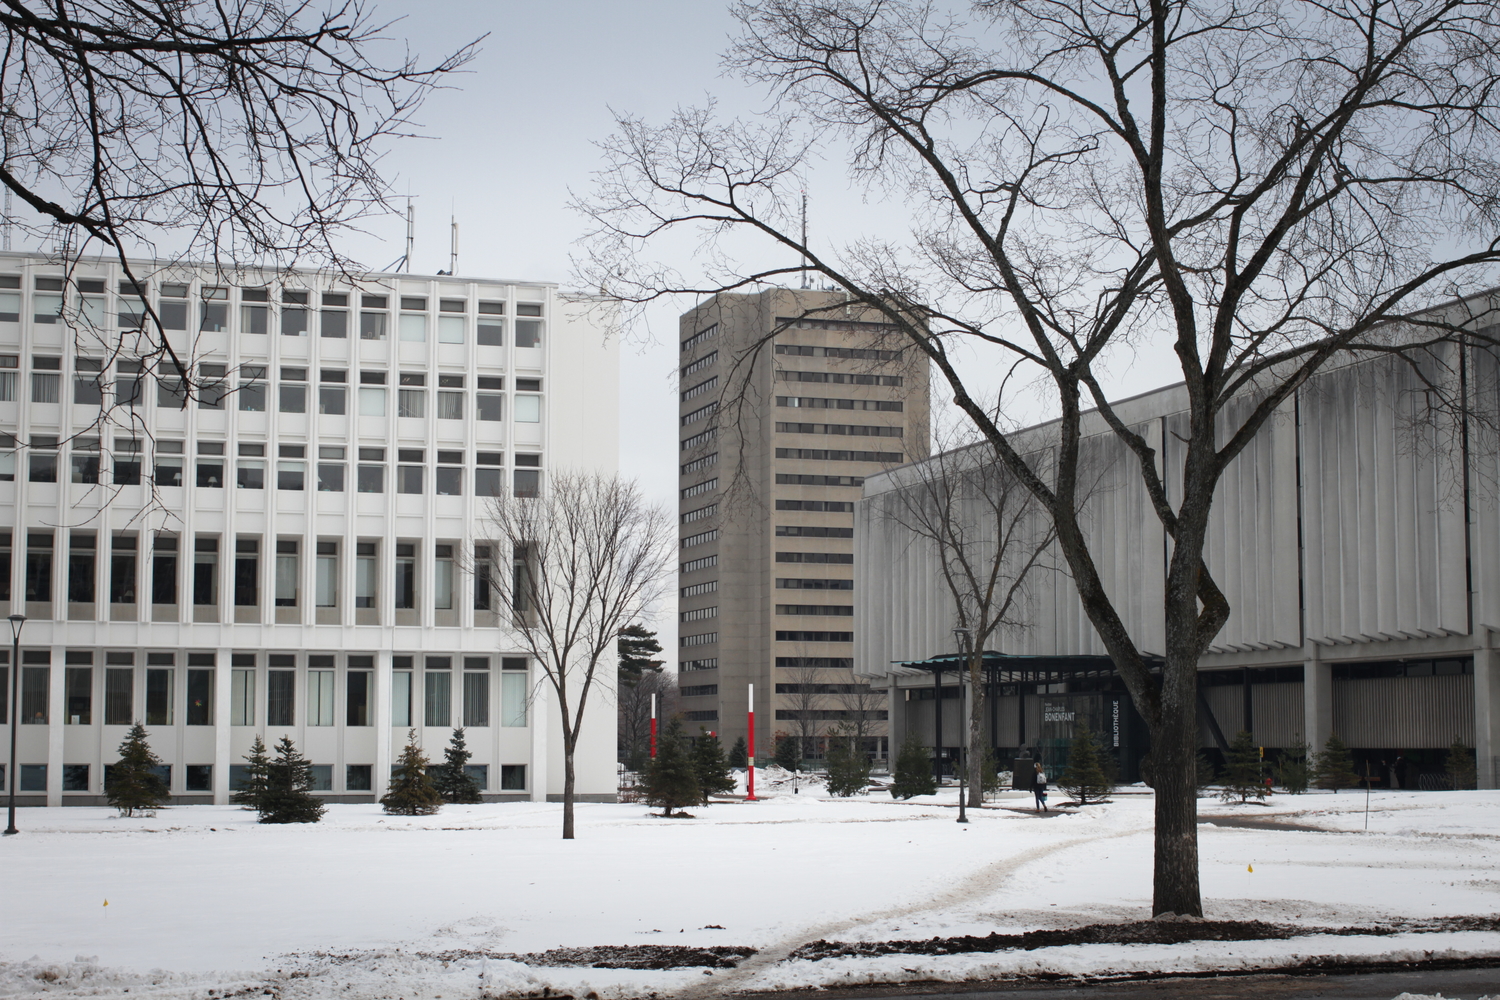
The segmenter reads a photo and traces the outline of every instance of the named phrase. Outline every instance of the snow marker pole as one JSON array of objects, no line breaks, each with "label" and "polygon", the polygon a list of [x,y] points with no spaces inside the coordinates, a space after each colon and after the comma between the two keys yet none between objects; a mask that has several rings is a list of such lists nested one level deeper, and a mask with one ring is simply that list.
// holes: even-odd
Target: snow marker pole
[{"label": "snow marker pole", "polygon": [[748,752],[747,756],[748,768],[748,793],[746,801],[757,801],[755,794],[755,743],[753,698],[754,686],[751,682],[748,686]]},{"label": "snow marker pole", "polygon": [[650,725],[650,756],[653,760],[657,755],[657,695],[652,693],[651,698]]}]

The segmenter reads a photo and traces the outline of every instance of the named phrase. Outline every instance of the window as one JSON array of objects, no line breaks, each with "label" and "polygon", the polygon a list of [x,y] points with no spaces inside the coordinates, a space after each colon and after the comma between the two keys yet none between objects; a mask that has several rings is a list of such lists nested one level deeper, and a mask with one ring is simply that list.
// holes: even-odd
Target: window
[{"label": "window", "polygon": [[488,545],[475,545],[474,550],[474,564],[473,568],[474,588],[474,599],[473,606],[475,610],[484,611],[492,610],[494,573],[495,569],[492,559],[492,548]]},{"label": "window", "polygon": [[319,413],[329,415],[346,415],[347,390],[344,384],[347,378],[347,372],[343,370],[323,369],[320,372],[319,401]]},{"label": "window", "polygon": [[505,302],[488,302],[482,301],[478,303],[478,313],[476,331],[476,342],[482,346],[504,346],[504,318]]},{"label": "window", "polygon": [[279,456],[281,460],[277,462],[277,486],[278,490],[300,491],[304,489],[306,463],[301,460],[305,453],[305,445],[279,445]]},{"label": "window", "polygon": [[324,338],[346,339],[348,335],[348,313],[346,307],[348,303],[348,293],[338,292],[324,292],[321,296],[320,327],[320,336]]},{"label": "window", "polygon": [[412,464],[397,464],[397,493],[421,494],[423,490],[423,471],[424,451],[420,449],[398,449],[398,462]]},{"label": "window", "polygon": [[398,417],[421,418],[425,416],[425,374],[403,373],[399,377],[399,383],[401,387],[398,391]]},{"label": "window", "polygon": [[501,778],[500,791],[526,791],[526,774],[527,764],[502,764],[501,769]]},{"label": "window", "polygon": [[57,437],[33,435],[31,439],[32,450],[28,457],[28,481],[38,483],[56,483],[58,479]]},{"label": "window", "polygon": [[428,656],[425,661],[424,680],[424,725],[431,727],[449,727],[451,718],[452,684],[451,661],[449,657],[436,657]]},{"label": "window", "polygon": [[517,318],[515,322],[515,347],[520,348],[534,348],[539,346],[542,334],[542,321],[538,319],[527,319],[519,317],[541,316],[541,305],[521,303],[517,307]]},{"label": "window", "polygon": [[378,592],[377,584],[379,576],[377,553],[377,542],[356,542],[355,589],[355,608],[375,608]]},{"label": "window", "polygon": [[453,546],[448,544],[436,544],[434,548],[434,608],[442,610],[453,609],[453,580],[454,564],[452,554]]},{"label": "window", "polygon": [[269,318],[269,292],[264,288],[247,288],[240,291],[241,305],[240,320],[241,334],[262,335],[268,334]]},{"label": "window", "polygon": [[308,657],[307,686],[308,697],[306,725],[311,726],[333,726],[335,713],[334,702],[334,657],[330,655],[313,655]]},{"label": "window", "polygon": [[193,604],[199,606],[215,606],[218,602],[217,588],[218,564],[218,538],[198,536],[195,540],[193,574]]},{"label": "window", "polygon": [[110,604],[136,604],[137,555],[137,537],[133,535],[114,535],[111,544],[110,579]]},{"label": "window", "polygon": [[286,727],[294,725],[295,695],[295,656],[286,654],[270,654],[267,676],[267,726],[279,726]]},{"label": "window", "polygon": [[48,764],[21,764],[19,778],[19,791],[45,792],[47,788],[47,782]]},{"label": "window", "polygon": [[241,443],[238,447],[239,458],[236,466],[237,478],[237,488],[261,490],[265,489],[265,463],[263,459],[265,448],[264,444],[250,443]]},{"label": "window", "polygon": [[185,790],[189,792],[212,792],[212,764],[189,764],[184,767]]},{"label": "window", "polygon": [[396,559],[394,585],[395,607],[399,609],[415,609],[415,575],[416,571],[415,556],[415,543],[398,543],[396,545]]},{"label": "window", "polygon": [[401,728],[406,728],[412,726],[412,682],[413,672],[412,668],[413,658],[409,656],[393,656],[392,694],[392,713],[391,726]]},{"label": "window", "polygon": [[62,293],[64,286],[64,279],[51,277],[34,277],[33,310],[33,323],[40,325],[57,325],[63,313],[64,301]]},{"label": "window", "polygon": [[372,765],[366,764],[348,764],[346,768],[345,791],[372,791]]},{"label": "window", "polygon": [[540,471],[535,469],[518,469],[513,470],[513,495],[517,498],[538,498],[540,493]]},{"label": "window", "polygon": [[483,497],[493,497],[502,495],[503,470],[497,467],[503,465],[503,453],[485,452],[478,452],[476,456],[475,485],[475,495]]},{"label": "window", "polygon": [[316,568],[316,606],[321,607],[336,607],[338,592],[338,568],[337,541],[318,541],[317,545]]},{"label": "window", "polygon": [[[104,723],[108,725],[127,726],[133,724],[135,717],[133,709],[134,679],[134,666],[112,667],[107,665],[105,671],[104,705],[105,713]],[[106,653],[106,664],[113,662],[115,657],[134,658],[132,653]]]},{"label": "window", "polygon": [[345,450],[343,446],[320,446],[318,450],[319,458],[318,469],[318,484],[317,488],[319,492],[345,492],[345,483],[346,465],[344,464]]},{"label": "window", "polygon": [[0,275],[0,308],[0,322],[11,323],[19,322],[21,305],[20,284],[20,275]]},{"label": "window", "polygon": [[282,367],[280,371],[281,378],[279,386],[279,410],[284,413],[306,413],[306,369],[300,368]]},{"label": "window", "polygon": [[202,299],[201,307],[200,330],[206,332],[222,332],[226,330],[228,312],[227,289],[216,287],[204,287],[200,292]]},{"label": "window", "polygon": [[20,711],[22,725],[47,725],[49,720],[50,655],[47,650],[22,650]]},{"label": "window", "polygon": [[528,677],[526,671],[526,661],[521,658],[506,658],[502,660],[501,685],[501,727],[527,727]]},{"label": "window", "polygon": [[461,390],[464,385],[464,377],[460,375],[439,375],[439,390],[437,394],[437,418],[442,419],[464,419],[464,394]]},{"label": "window", "polygon": [[255,654],[232,654],[230,721],[231,726],[254,726],[255,694]]},{"label": "window", "polygon": [[282,294],[282,307],[280,313],[280,327],[282,335],[300,337],[308,335],[308,318],[309,312],[307,308],[310,293],[305,290],[283,289]]},{"label": "window", "polygon": [[156,309],[162,325],[165,329],[182,331],[187,329],[187,304],[188,288],[187,284],[162,284],[159,289],[160,300]]},{"label": "window", "polygon": [[186,726],[210,726],[214,724],[213,715],[214,653],[188,653]]},{"label": "window", "polygon": [[[403,311],[399,318],[399,339],[404,342],[425,342],[427,338],[427,315],[423,312],[407,312]],[[402,296],[401,309],[426,309],[426,299],[421,297],[410,297]]]},{"label": "window", "polygon": [[[121,331],[141,330],[144,320],[144,299],[147,293],[145,286],[127,280],[119,282],[117,288],[118,293],[116,318]],[[84,297],[84,307],[90,326],[97,329],[103,326],[104,297],[90,295]],[[81,280],[78,284],[81,292],[103,292],[105,283]]]},{"label": "window", "polygon": [[466,299],[441,299],[438,323],[438,338],[440,343],[464,344]]},{"label": "window", "polygon": [[490,688],[489,661],[486,657],[464,657],[463,686],[462,725],[466,727],[489,727],[489,692]]},{"label": "window", "polygon": [[514,403],[515,417],[515,422],[538,423],[541,419],[541,396],[520,394],[515,397]]},{"label": "window", "polygon": [[92,533],[75,532],[70,534],[69,553],[68,602],[92,604],[95,598],[96,536]]},{"label": "window", "polygon": [[152,564],[152,603],[160,605],[175,605],[177,601],[178,538],[175,536],[159,535],[154,538]]},{"label": "window", "polygon": [[199,365],[199,376],[200,380],[198,402],[201,409],[222,410],[224,397],[229,393],[225,379],[227,370],[225,365],[205,363]]},{"label": "window", "polygon": [[[386,416],[386,390],[383,384],[385,379],[385,372],[361,372],[361,385],[358,398],[358,411],[360,416],[381,417]],[[374,381],[377,376],[380,382]]]},{"label": "window", "polygon": [[240,368],[240,381],[237,394],[239,410],[247,412],[264,412],[266,408],[266,366],[248,365]]},{"label": "window", "polygon": [[366,340],[386,340],[388,316],[386,312],[364,311],[368,310],[385,310],[387,306],[387,296],[375,295],[361,295],[362,310],[360,314],[360,338]]},{"label": "window", "polygon": [[183,379],[157,376],[156,403],[159,408],[181,410],[185,409],[188,398],[186,384]]},{"label": "window", "polygon": [[164,657],[166,663],[172,663],[173,653],[161,654],[153,653],[148,655],[148,668],[146,672],[146,725],[172,725],[173,669],[152,668],[151,663],[160,661]]},{"label": "window", "polygon": [[363,464],[367,463],[385,463],[385,450],[381,448],[363,448],[359,449],[358,456],[361,463],[357,468],[358,477],[357,490],[362,493],[384,493],[384,464]]},{"label": "window", "polygon": [[488,790],[488,764],[482,764],[477,765],[466,764],[463,769],[465,775],[480,791]]},{"label": "window", "polygon": [[75,405],[102,406],[103,386],[102,362],[98,359],[80,357],[75,359],[74,393],[73,397]]},{"label": "window", "polygon": [[463,451],[443,451],[437,451],[437,466],[435,470],[435,494],[441,496],[457,496],[463,494]]},{"label": "window", "polygon": [[259,539],[253,538],[238,538],[235,543],[234,580],[234,605],[239,606],[258,606]]},{"label": "window", "polygon": [[370,715],[373,657],[350,655],[347,660],[346,681],[346,727],[365,727],[371,725]]},{"label": "window", "polygon": [[141,442],[137,439],[115,438],[111,459],[113,470],[112,480],[115,485],[139,485],[141,481],[142,461],[140,453]]},{"label": "window", "polygon": [[[0,531],[0,601],[10,602],[11,598],[12,542],[12,533],[8,530]],[[8,717],[8,709],[0,710],[0,721]],[[4,696],[0,694],[0,705],[4,705]]]},{"label": "window", "polygon": [[200,488],[222,488],[224,481],[224,442],[200,442],[198,446],[198,456],[196,462],[195,477],[196,485]]},{"label": "window", "polygon": [[27,532],[27,551],[25,573],[25,601],[47,603],[52,601],[53,537],[51,532]]},{"label": "window", "polygon": [[183,442],[157,440],[155,444],[153,472],[153,479],[157,487],[167,486],[180,488],[183,484]]},{"label": "window", "polygon": [[17,401],[17,383],[19,360],[18,355],[0,355],[0,401],[11,402]]},{"label": "window", "polygon": [[504,396],[499,392],[491,391],[486,393],[486,389],[503,389],[504,378],[480,376],[477,381],[479,391],[476,395],[476,419],[483,421],[503,421],[504,405]]},{"label": "window", "polygon": [[[66,725],[92,725],[92,686],[93,670],[91,665],[65,666]],[[65,654],[65,663],[91,664],[93,654],[88,651],[68,650]]]},{"label": "window", "polygon": [[291,539],[279,539],[276,544],[275,607],[296,607],[298,603],[298,541]]}]

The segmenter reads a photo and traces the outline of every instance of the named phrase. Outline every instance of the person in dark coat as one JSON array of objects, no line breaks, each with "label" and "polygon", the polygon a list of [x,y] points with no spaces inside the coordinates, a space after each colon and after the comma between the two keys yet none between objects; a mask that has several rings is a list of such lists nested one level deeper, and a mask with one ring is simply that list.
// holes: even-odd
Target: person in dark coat
[{"label": "person in dark coat", "polygon": [[1036,807],[1042,811],[1049,811],[1046,804],[1047,779],[1039,760],[1035,765],[1035,773],[1033,787]]}]

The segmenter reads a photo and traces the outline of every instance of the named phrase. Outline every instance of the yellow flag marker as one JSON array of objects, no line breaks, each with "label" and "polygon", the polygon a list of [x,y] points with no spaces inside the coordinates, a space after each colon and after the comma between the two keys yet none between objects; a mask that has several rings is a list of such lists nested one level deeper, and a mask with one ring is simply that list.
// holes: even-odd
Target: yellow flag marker
[{"label": "yellow flag marker", "polygon": [[1253,865],[1247,865],[1247,872],[1253,873]]},{"label": "yellow flag marker", "polygon": [[103,907],[108,907],[109,903],[107,899],[106,898],[103,902]]}]

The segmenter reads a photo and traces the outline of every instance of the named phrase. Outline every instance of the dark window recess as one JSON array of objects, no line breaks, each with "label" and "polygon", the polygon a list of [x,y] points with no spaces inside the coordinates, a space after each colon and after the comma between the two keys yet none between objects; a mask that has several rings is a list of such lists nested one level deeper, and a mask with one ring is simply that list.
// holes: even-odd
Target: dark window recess
[{"label": "dark window recess", "polygon": [[[213,669],[188,669],[187,674],[187,691],[186,724],[190,726],[208,726],[213,724],[212,700],[214,673]],[[202,654],[189,654],[191,667],[193,657]],[[208,654],[211,660],[213,654]]]}]

